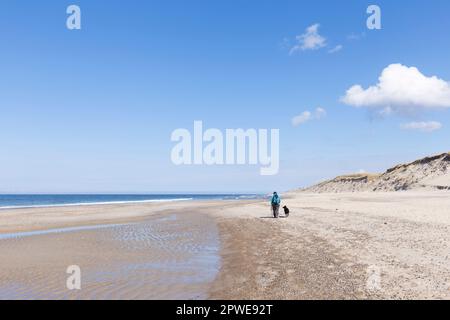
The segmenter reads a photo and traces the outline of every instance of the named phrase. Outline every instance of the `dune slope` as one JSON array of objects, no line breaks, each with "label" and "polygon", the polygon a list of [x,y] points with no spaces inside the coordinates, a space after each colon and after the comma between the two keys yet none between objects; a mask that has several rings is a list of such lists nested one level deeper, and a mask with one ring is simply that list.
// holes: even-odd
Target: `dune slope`
[{"label": "dune slope", "polygon": [[305,189],[305,191],[322,193],[331,192],[339,193],[340,192],[381,191],[399,191],[425,189],[434,190],[450,190],[450,152],[423,158],[410,163],[397,165],[380,174],[369,174],[365,173],[340,176]]}]

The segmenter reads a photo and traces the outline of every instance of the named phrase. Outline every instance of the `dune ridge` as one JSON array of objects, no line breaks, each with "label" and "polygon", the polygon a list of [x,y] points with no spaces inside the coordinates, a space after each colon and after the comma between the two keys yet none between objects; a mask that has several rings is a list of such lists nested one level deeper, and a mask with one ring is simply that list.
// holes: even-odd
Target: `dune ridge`
[{"label": "dune ridge", "polygon": [[362,173],[339,176],[333,179],[325,181],[302,190],[307,192],[322,193],[359,192],[368,191],[395,191],[418,190],[450,190],[450,152],[444,153],[419,159],[409,163],[397,165],[380,174],[376,173]]}]

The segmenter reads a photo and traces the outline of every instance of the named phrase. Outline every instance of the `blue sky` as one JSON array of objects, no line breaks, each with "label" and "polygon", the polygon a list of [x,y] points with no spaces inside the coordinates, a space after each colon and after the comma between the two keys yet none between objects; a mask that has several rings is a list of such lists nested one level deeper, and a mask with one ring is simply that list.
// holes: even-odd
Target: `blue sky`
[{"label": "blue sky", "polygon": [[[450,106],[427,106],[429,96],[418,97],[412,105],[399,104],[387,117],[378,115],[392,100],[388,93],[378,93],[375,104],[365,91],[363,106],[357,107],[341,100],[352,85],[360,85],[364,90],[377,84],[381,73],[391,64],[400,64],[406,68],[414,67],[426,77],[436,76],[443,84],[450,82],[450,41],[447,36],[450,26],[448,1],[205,1],[41,1],[7,0],[0,3],[0,35],[2,42],[0,53],[0,141],[2,149],[0,160],[0,193],[138,192],[263,192],[296,188],[341,174],[359,171],[381,171],[397,163],[440,152],[449,151]],[[171,132],[178,128],[192,128],[194,120],[202,120],[206,128],[280,128],[280,170],[277,176],[259,176],[259,166],[176,166],[170,161]],[[326,46],[319,48],[291,51],[307,28],[316,24]],[[82,14],[82,30],[66,29],[66,7],[72,4],[80,6]],[[366,7],[376,3],[382,11],[382,30],[367,30]],[[326,110],[326,116],[293,126],[292,118],[309,110],[313,115],[318,106]],[[422,131],[431,121],[440,123],[440,129]],[[335,46],[343,46],[340,51],[329,53]]]}]

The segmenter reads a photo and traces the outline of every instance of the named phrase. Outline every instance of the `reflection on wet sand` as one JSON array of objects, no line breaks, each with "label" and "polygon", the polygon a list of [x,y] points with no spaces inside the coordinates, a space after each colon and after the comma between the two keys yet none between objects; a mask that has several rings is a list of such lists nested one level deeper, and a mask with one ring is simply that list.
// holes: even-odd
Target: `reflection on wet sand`
[{"label": "reflection on wet sand", "polygon": [[[9,234],[3,234],[0,238],[0,251],[3,258],[0,274],[0,299],[192,299],[207,298],[207,287],[214,279],[219,269],[219,243],[217,229],[213,220],[204,215],[189,213],[174,213],[148,218],[140,222],[124,224],[66,228]],[[66,268],[70,265],[79,265],[82,271],[82,289],[70,291],[66,287]]]}]

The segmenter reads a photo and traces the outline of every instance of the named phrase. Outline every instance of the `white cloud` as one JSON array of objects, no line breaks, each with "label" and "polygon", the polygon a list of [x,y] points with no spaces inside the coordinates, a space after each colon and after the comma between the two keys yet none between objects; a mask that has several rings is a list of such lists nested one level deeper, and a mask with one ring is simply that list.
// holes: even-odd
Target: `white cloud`
[{"label": "white cloud", "polygon": [[318,31],[321,24],[316,24],[309,26],[306,30],[304,34],[296,36],[297,44],[292,47],[290,51],[290,55],[296,52],[296,51],[315,50],[326,46],[326,38],[320,35]]},{"label": "white cloud", "polygon": [[335,53],[341,51],[343,49],[343,45],[338,45],[328,51],[330,53]]},{"label": "white cloud", "polygon": [[345,96],[341,98],[341,101],[348,105],[356,107],[364,107],[381,109],[383,113],[408,113],[414,111],[450,108],[450,83],[435,76],[428,77],[424,75],[415,67],[409,67],[399,64],[391,64],[383,70],[378,83],[365,89],[360,85],[355,85],[348,89]]},{"label": "white cloud", "polygon": [[427,122],[412,122],[400,125],[403,130],[413,130],[425,132],[432,132],[438,130],[442,128],[442,124],[439,122],[433,121],[431,121]]},{"label": "white cloud", "polygon": [[327,114],[326,110],[320,107],[316,109],[314,113],[313,113],[309,111],[305,111],[299,115],[292,118],[292,124],[295,128],[296,127],[307,122],[311,120],[319,120],[326,116]]},{"label": "white cloud", "polygon": [[307,111],[304,111],[303,113],[299,115],[292,118],[292,125],[294,126],[298,126],[310,120],[311,120],[312,115],[311,112]]}]

